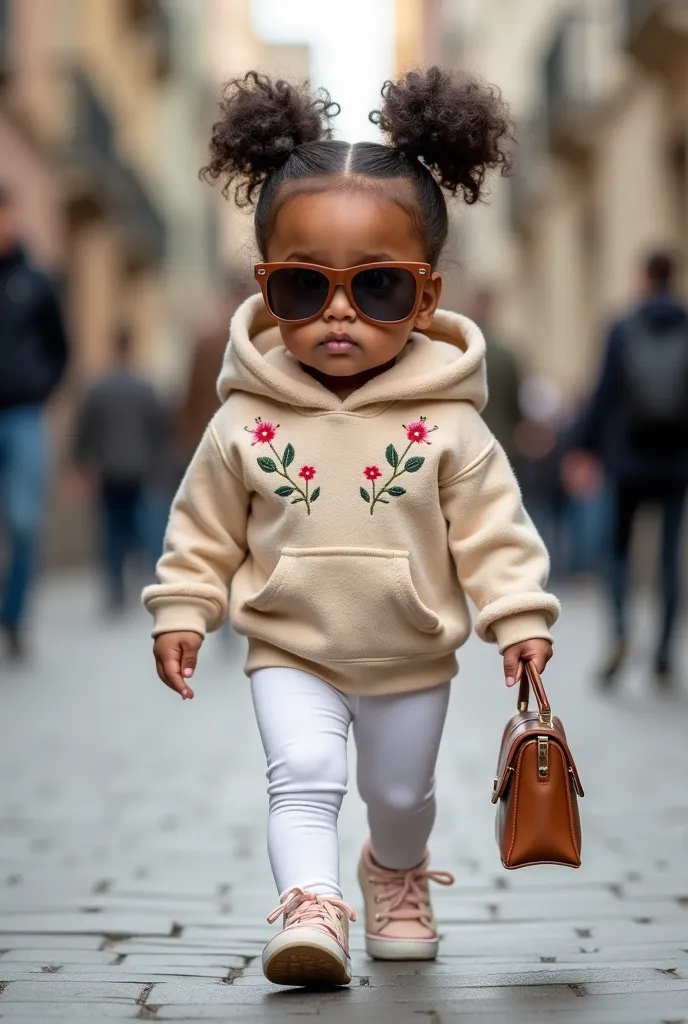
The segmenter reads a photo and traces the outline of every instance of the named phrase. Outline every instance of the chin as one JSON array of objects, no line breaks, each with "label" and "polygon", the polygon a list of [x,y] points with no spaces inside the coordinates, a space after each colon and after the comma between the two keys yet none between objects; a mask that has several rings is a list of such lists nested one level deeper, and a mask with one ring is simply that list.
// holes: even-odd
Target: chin
[{"label": "chin", "polygon": [[366,372],[366,368],[359,366],[356,361],[347,356],[335,356],[317,366],[318,370],[326,375],[334,377],[349,377]]}]

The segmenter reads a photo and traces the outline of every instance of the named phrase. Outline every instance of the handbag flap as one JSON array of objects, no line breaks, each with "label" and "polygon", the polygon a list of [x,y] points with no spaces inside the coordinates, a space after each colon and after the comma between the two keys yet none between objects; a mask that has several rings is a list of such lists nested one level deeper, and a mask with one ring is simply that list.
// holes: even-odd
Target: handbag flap
[{"label": "handbag flap", "polygon": [[567,743],[564,727],[557,717],[552,718],[552,726],[542,725],[536,711],[518,713],[508,722],[503,735],[495,778],[492,802],[496,802],[505,792],[520,746],[537,736],[546,736],[560,747],[564,754],[578,795],[582,798],[584,794],[577,768]]}]

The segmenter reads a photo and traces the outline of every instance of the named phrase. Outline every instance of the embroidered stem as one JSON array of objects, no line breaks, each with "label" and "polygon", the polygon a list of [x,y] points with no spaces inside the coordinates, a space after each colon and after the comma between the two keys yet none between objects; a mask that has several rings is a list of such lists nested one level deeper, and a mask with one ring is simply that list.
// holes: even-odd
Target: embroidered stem
[{"label": "embroidered stem", "polygon": [[373,494],[373,498],[370,509],[370,514],[373,515],[374,509],[377,502],[385,493],[395,480],[406,472],[402,467],[401,471],[398,466],[402,466],[408,454],[412,447],[413,442],[411,442],[399,460],[399,462],[391,477],[382,487],[376,496],[375,491],[375,485],[374,481],[372,482]]},{"label": "embroidered stem", "polygon": [[269,446],[281,468],[277,470],[278,474],[282,476],[301,496],[306,505],[307,515],[311,514],[310,502],[308,492],[308,481],[306,481],[306,488],[305,492],[289,475],[286,471],[282,459],[270,441]]}]

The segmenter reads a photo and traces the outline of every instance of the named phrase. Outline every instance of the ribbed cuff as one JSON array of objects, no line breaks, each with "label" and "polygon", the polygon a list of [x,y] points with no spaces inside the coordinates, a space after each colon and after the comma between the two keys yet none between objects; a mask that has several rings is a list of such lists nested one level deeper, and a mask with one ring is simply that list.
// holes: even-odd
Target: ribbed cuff
[{"label": "ribbed cuff", "polygon": [[208,626],[208,620],[215,618],[216,610],[205,602],[186,599],[182,602],[173,598],[158,598],[151,602],[148,606],[154,617],[154,627],[151,634],[154,638],[163,633],[183,631],[190,631],[195,632],[205,637]]},{"label": "ribbed cuff", "polygon": [[490,628],[498,643],[500,655],[511,645],[534,639],[544,639],[552,641],[552,636],[547,624],[546,616],[535,612],[510,615],[493,623]]}]

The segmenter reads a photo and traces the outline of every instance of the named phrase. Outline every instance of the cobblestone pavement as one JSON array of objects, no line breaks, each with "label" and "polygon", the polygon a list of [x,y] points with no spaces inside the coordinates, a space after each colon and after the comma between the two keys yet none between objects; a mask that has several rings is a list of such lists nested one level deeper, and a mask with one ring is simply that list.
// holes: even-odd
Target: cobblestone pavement
[{"label": "cobblestone pavement", "polygon": [[[39,600],[35,660],[21,672],[0,667],[0,1018],[3,1024],[121,1019],[167,1021],[294,1020],[321,1016],[329,1022],[455,1022],[587,1021],[596,1024],[688,1021],[688,798],[686,792],[688,701],[680,696],[655,701],[639,667],[630,675],[618,697],[601,699],[591,685],[591,667],[599,655],[603,609],[594,593],[569,594],[548,681],[556,710],[565,720],[588,794],[582,805],[585,841],[584,866],[579,872],[550,868],[503,872],[494,842],[490,789],[499,738],[513,698],[504,688],[495,651],[471,642],[454,693],[439,769],[440,814],[433,842],[433,864],[456,873],[458,884],[434,897],[444,937],[440,959],[433,965],[373,963],[364,956],[360,924],[353,929],[355,979],[349,990],[312,994],[269,987],[260,974],[259,953],[271,930],[264,918],[276,902],[264,844],[264,764],[241,665],[242,641],[212,638],[205,648],[193,703],[179,701],[154,678],[146,618],[141,613],[106,627],[98,613],[97,593],[83,579],[51,583]],[[345,895],[358,904],[353,871],[366,826],[359,798],[349,795],[341,819]],[[638,655],[647,655],[648,616],[641,610]]]}]

